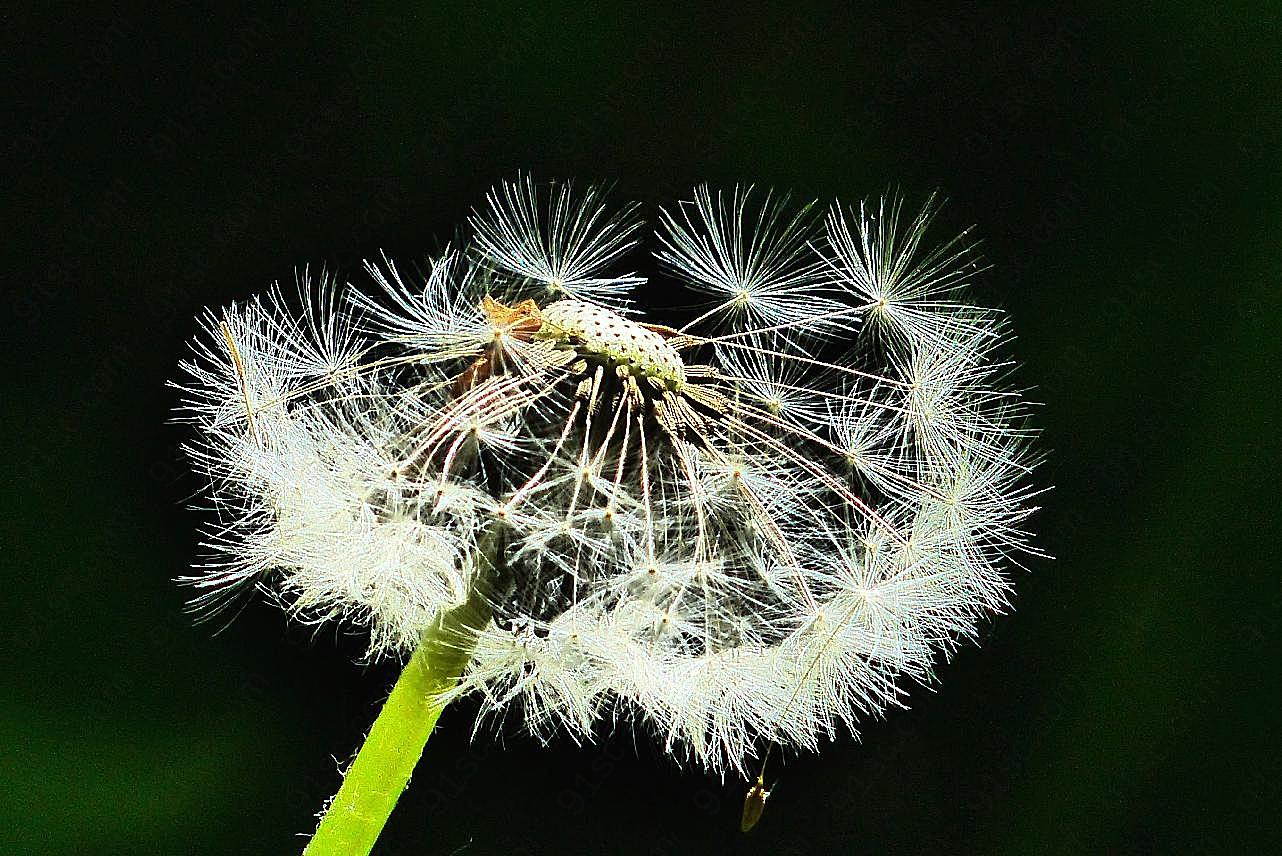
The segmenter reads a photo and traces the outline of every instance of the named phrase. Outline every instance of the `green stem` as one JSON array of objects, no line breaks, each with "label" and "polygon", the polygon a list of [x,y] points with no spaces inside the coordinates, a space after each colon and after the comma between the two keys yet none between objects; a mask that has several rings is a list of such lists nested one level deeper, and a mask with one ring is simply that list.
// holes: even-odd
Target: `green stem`
[{"label": "green stem", "polygon": [[405,787],[444,706],[437,696],[455,686],[469,659],[477,630],[488,617],[488,610],[477,586],[467,603],[443,616],[437,626],[426,633],[396,683],[306,849],[303,856],[368,856]]}]

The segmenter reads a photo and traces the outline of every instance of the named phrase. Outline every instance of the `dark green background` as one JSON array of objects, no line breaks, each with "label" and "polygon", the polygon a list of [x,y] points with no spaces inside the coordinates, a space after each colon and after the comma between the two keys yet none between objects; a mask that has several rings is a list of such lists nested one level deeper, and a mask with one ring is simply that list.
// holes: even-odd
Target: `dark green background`
[{"label": "dark green background", "polygon": [[1244,852],[1282,845],[1279,835],[1277,476],[1278,293],[1282,270],[1282,43],[1276,6],[1065,4],[1040,13],[1015,5],[699,10],[688,8],[378,4],[358,13],[313,6],[245,14],[140,7],[6,13],[4,244],[11,249],[3,371],[3,565],[0,850],[5,853],[286,853],[300,849],[318,807],[337,785],[334,759],[354,750],[395,670],[353,665],[359,641],[290,627],[269,607],[252,607],[221,636],[190,625],[173,579],[194,555],[197,517],[182,506],[196,484],[179,462],[167,388],[201,307],[245,297],[307,262],[349,269],[381,248],[410,259],[434,247],[494,180],[531,168],[537,176],[617,180],[622,192],[653,203],[682,195],[692,183],[747,180],[848,200],[896,186],[915,202],[937,187],[950,199],[938,237],[976,222],[992,264],[978,296],[1009,309],[1020,336],[1021,381],[1036,385],[1054,489],[1034,525],[1056,558],[1019,577],[1015,612],[997,621],[904,710],[783,767],[766,819],[748,838],[736,831],[742,784],[679,771],[644,740],[541,747],[512,729],[469,743],[470,710],[449,710],[378,851],[385,854]]}]

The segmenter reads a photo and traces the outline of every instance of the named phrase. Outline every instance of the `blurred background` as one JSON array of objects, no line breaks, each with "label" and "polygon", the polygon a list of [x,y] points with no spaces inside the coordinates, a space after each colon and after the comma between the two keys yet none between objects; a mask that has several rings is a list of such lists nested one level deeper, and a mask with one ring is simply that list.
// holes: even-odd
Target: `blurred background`
[{"label": "blurred background", "polygon": [[693,183],[750,181],[848,201],[896,187],[916,204],[935,188],[948,198],[935,238],[976,223],[989,262],[977,299],[1009,309],[1019,336],[1020,380],[1037,388],[1052,491],[1034,524],[1053,560],[1019,574],[1014,612],[995,622],[903,710],[782,767],[765,819],[748,837],[736,829],[745,784],[680,770],[647,742],[620,735],[593,747],[541,746],[513,729],[471,741],[469,706],[448,710],[376,853],[675,854],[1278,852],[1280,791],[1277,387],[1282,256],[1282,29],[1275,4],[1068,4],[1035,12],[1017,4],[729,7],[537,4],[312,4],[247,13],[192,8],[58,4],[4,12],[5,279],[0,560],[3,566],[0,853],[296,853],[396,674],[395,666],[355,666],[360,640],[289,627],[277,610],[255,605],[218,636],[183,613],[184,592],[171,582],[195,555],[198,517],[183,506],[198,484],[181,462],[167,387],[202,308],[249,296],[307,263],[351,271],[380,249],[409,260],[436,248],[494,181],[531,169],[537,177],[617,180],[619,192],[651,204],[686,197]]}]

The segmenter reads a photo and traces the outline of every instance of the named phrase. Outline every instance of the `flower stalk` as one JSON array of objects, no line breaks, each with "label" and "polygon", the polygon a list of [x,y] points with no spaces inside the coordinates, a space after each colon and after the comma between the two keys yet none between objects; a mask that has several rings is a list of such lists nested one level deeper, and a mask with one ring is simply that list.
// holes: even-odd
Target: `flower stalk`
[{"label": "flower stalk", "polygon": [[[437,624],[426,632],[408,661],[345,776],[337,794],[328,805],[318,827],[304,851],[304,856],[368,856],[402,793],[406,789],[414,769],[437,722],[447,703],[440,698],[457,684],[471,656],[478,630],[489,619],[489,607],[480,584],[474,586],[467,602],[443,615]],[[478,561],[493,566],[494,547],[478,551]]]}]

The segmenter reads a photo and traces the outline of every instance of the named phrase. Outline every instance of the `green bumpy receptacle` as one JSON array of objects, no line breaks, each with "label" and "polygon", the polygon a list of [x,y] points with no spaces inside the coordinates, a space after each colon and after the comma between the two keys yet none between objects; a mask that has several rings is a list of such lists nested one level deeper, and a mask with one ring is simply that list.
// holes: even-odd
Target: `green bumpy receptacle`
[{"label": "green bumpy receptacle", "polygon": [[658,378],[673,391],[679,391],[686,383],[685,366],[677,352],[660,334],[609,310],[573,299],[564,299],[553,303],[542,310],[543,324],[540,335],[571,344],[585,357],[600,359],[611,365],[626,367],[633,376]]}]

